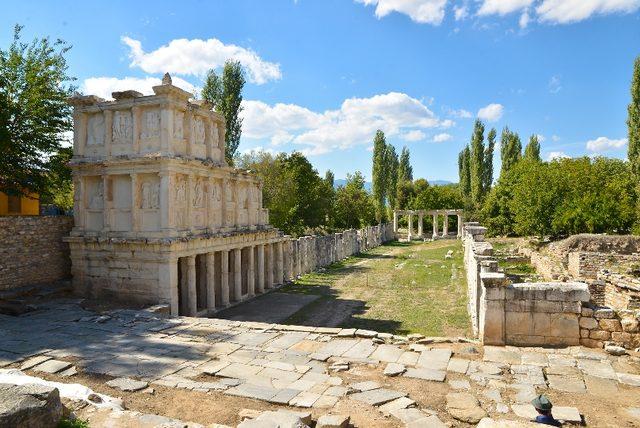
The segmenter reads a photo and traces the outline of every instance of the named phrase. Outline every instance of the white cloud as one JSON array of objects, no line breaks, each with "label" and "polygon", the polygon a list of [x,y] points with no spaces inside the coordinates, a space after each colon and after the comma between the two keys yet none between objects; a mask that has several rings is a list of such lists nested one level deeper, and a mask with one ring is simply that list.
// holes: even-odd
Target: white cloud
[{"label": "white cloud", "polygon": [[282,141],[281,136],[285,135],[289,143],[304,146],[303,154],[316,155],[360,145],[371,144],[377,128],[383,130],[387,137],[412,138],[421,135],[414,131],[424,132],[425,129],[450,126],[451,121],[438,119],[424,103],[403,93],[391,92],[386,94],[377,95],[367,98],[351,98],[344,101],[338,109],[321,112],[315,112],[299,105],[281,103],[269,105],[261,101],[249,100],[243,101],[243,137],[253,139],[268,139],[273,143]]},{"label": "white cloud", "polygon": [[460,109],[458,110],[449,110],[448,112],[451,116],[459,118],[470,118],[474,117],[472,113],[464,109]]},{"label": "white cloud", "polygon": [[552,141],[556,142],[560,141],[561,138],[557,135],[553,134],[555,135],[552,135],[551,140],[552,138]]},{"label": "white cloud", "polygon": [[627,144],[628,140],[627,138],[617,139],[610,139],[606,137],[599,137],[594,140],[591,140],[586,143],[586,149],[595,152],[602,152],[610,150],[614,150],[619,149],[623,147]]},{"label": "white cloud", "polygon": [[519,22],[519,27],[522,29],[528,28],[527,27],[530,21],[530,17],[528,11],[529,10],[525,10],[520,17]]},{"label": "white cloud", "polygon": [[129,56],[131,60],[130,66],[139,68],[148,73],[160,73],[169,72],[173,74],[202,76],[210,69],[222,67],[227,59],[239,60],[247,72],[249,81],[260,85],[271,80],[279,80],[282,76],[279,64],[266,61],[261,58],[252,50],[231,44],[227,45],[215,38],[206,40],[196,39],[175,39],[153,51],[145,52],[140,41],[125,36],[121,39],[130,49]]},{"label": "white cloud", "polygon": [[242,150],[241,153],[243,155],[247,155],[256,154],[261,152],[268,153],[272,155],[276,155],[278,152],[275,150],[271,148],[266,148],[261,146],[257,146],[257,147],[250,148]]},{"label": "white cloud", "polygon": [[561,80],[560,76],[555,75],[550,78],[548,85],[550,94],[551,93],[558,93],[562,88]]},{"label": "white cloud", "polygon": [[549,161],[557,160],[567,158],[571,158],[565,152],[561,151],[553,151],[548,154],[547,159]]},{"label": "white cloud", "polygon": [[433,142],[437,143],[444,142],[448,141],[452,139],[452,137],[450,134],[446,133],[442,133],[435,135],[433,138]]},{"label": "white cloud", "polygon": [[477,14],[482,16],[487,15],[497,14],[502,16],[507,14],[527,8],[533,3],[533,0],[484,0]]},{"label": "white cloud", "polygon": [[546,139],[547,138],[543,135],[541,134],[536,134],[537,137],[539,142],[541,143],[545,141]]},{"label": "white cloud", "polygon": [[456,21],[464,20],[464,19],[468,17],[469,14],[468,7],[465,3],[464,5],[458,6],[459,5],[454,6],[453,11],[454,9],[454,16]]},{"label": "white cloud", "polygon": [[630,13],[634,12],[640,8],[640,0],[544,0],[536,9],[539,19],[544,22],[557,23],[563,24],[581,21],[589,18],[594,15],[602,15],[614,13]]},{"label": "white cloud", "polygon": [[375,11],[375,17],[382,18],[393,12],[398,12],[407,15],[414,21],[418,23],[425,23],[435,25],[439,25],[442,21],[444,17],[447,0],[356,0],[357,2],[362,3],[367,6],[372,5],[376,6]]},{"label": "white cloud", "polygon": [[491,122],[497,121],[502,117],[504,108],[501,104],[496,103],[492,103],[478,110],[477,116],[479,119],[484,120]]},{"label": "white cloud", "polygon": [[400,138],[406,141],[410,142],[414,142],[422,140],[426,137],[426,135],[423,131],[419,130],[411,130],[400,135]]},{"label": "white cloud", "polygon": [[[143,78],[129,77],[122,78],[108,77],[93,77],[85,79],[80,89],[83,94],[90,95],[96,95],[102,98],[108,99],[112,98],[111,93],[116,91],[135,90],[145,95],[153,95],[152,87],[161,85],[161,79],[156,77],[147,77]],[[173,84],[191,93],[199,93],[199,89],[190,83],[178,77],[172,77]]]}]

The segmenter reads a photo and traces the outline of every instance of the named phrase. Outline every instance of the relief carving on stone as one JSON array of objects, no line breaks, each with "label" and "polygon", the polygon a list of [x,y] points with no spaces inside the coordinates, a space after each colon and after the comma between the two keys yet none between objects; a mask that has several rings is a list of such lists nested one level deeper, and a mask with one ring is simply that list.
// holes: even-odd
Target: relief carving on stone
[{"label": "relief carving on stone", "polygon": [[247,192],[247,187],[244,185],[239,185],[238,194],[239,207],[242,209],[247,209],[248,205]]},{"label": "relief carving on stone", "polygon": [[219,143],[219,140],[218,127],[217,123],[213,122],[211,128],[211,135],[212,143],[214,147],[218,147]]},{"label": "relief carving on stone", "polygon": [[132,117],[130,111],[116,111],[113,118],[113,142],[116,144],[131,144],[133,135],[132,122]]},{"label": "relief carving on stone", "polygon": [[193,191],[193,199],[192,203],[193,207],[198,208],[203,208],[204,206],[204,202],[202,185],[201,180],[199,180],[199,179],[195,181]]},{"label": "relief carving on stone", "polygon": [[104,205],[104,187],[102,181],[97,181],[93,186],[89,201],[89,209],[93,209],[98,210],[103,209]]},{"label": "relief carving on stone", "polygon": [[176,217],[176,222],[178,226],[182,226],[185,221],[186,195],[186,183],[184,179],[177,178],[176,183],[175,197]]},{"label": "relief carving on stone", "polygon": [[205,123],[201,117],[195,117],[193,121],[193,128],[194,144],[205,144]]},{"label": "relief carving on stone", "polygon": [[174,133],[173,137],[176,139],[183,139],[184,137],[184,112],[180,111],[175,111],[174,114],[174,126],[173,133]]},{"label": "relief carving on stone", "polygon": [[150,182],[143,182],[141,189],[141,201],[140,208],[145,209],[159,209],[159,184]]},{"label": "relief carving on stone", "polygon": [[89,116],[88,122],[87,145],[100,145],[104,144],[105,130],[105,122],[103,113],[93,114],[94,115]]},{"label": "relief carving on stone", "polygon": [[160,130],[160,112],[156,109],[151,110],[147,110],[144,112],[143,129],[141,136],[141,138],[145,139],[149,139],[154,138],[159,136]]}]

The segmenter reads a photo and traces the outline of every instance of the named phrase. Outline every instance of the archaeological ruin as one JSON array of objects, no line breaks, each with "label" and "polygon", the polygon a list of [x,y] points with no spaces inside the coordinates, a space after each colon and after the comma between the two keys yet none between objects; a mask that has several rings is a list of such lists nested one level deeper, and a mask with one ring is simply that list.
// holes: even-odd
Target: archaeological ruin
[{"label": "archaeological ruin", "polygon": [[172,315],[206,316],[229,305],[247,300],[301,274],[377,245],[392,238],[391,227],[383,225],[321,237],[290,238],[268,224],[268,211],[262,207],[262,183],[252,174],[228,166],[225,160],[225,126],[223,117],[204,103],[190,100],[191,94],[174,86],[168,73],[160,85],[153,87],[154,95],[145,96],[135,91],[113,92],[113,102],[90,95],[73,97],[70,102],[74,108],[74,155],[71,161],[75,191],[74,204],[74,228],[66,240],[70,247],[74,290],[79,294],[149,304],[168,304]]},{"label": "archaeological ruin", "polygon": [[[422,239],[426,237],[423,231],[424,216],[431,216],[432,220],[433,230],[430,239],[448,238],[453,237],[449,234],[449,216],[457,216],[457,234],[453,236],[458,238],[462,237],[464,217],[462,209],[453,209],[451,210],[393,210],[393,229],[394,233],[398,233],[398,226],[399,216],[407,216],[407,241],[414,239]],[[438,232],[439,218],[441,215],[443,218],[443,225],[442,232]],[[414,223],[416,216],[418,220],[417,234],[414,234]]]}]

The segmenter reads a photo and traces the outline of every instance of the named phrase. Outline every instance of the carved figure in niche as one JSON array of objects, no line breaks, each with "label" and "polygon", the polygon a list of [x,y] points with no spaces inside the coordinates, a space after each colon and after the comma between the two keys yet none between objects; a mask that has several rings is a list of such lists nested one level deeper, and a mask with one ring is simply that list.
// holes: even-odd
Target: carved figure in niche
[{"label": "carved figure in niche", "polygon": [[114,143],[119,144],[126,144],[131,142],[133,133],[132,130],[132,122],[131,113],[127,111],[116,111],[114,115],[113,122],[113,139]]},{"label": "carved figure in niche", "polygon": [[226,201],[231,203],[233,202],[233,198],[232,187],[231,182],[227,180],[228,181],[225,181],[224,187],[225,197]]},{"label": "carved figure in niche", "polygon": [[156,110],[147,110],[144,114],[144,130],[141,137],[147,139],[159,136],[160,126],[160,113]]},{"label": "carved figure in niche", "polygon": [[91,195],[89,203],[89,209],[103,209],[104,199],[104,191],[103,182],[99,180],[96,184],[93,189],[92,195]]},{"label": "carved figure in niche", "polygon": [[178,180],[177,183],[175,196],[176,206],[176,220],[178,225],[180,226],[184,224],[184,212],[186,205],[186,184],[184,180]]},{"label": "carved figure in niche", "polygon": [[194,143],[199,144],[205,144],[205,126],[204,121],[199,117],[195,117],[193,123],[193,127]]},{"label": "carved figure in niche", "polygon": [[247,207],[247,190],[246,186],[242,185],[240,187],[239,185],[238,196],[239,204],[242,209],[246,209]]},{"label": "carved figure in niche", "polygon": [[183,139],[184,137],[183,127],[184,123],[184,113],[180,111],[176,111],[174,115],[174,128],[173,130],[175,139]]},{"label": "carved figure in niche", "polygon": [[159,209],[159,185],[155,183],[147,182],[142,183],[141,196],[141,209]]},{"label": "carved figure in niche", "polygon": [[220,184],[218,180],[214,180],[213,184],[211,187],[212,200],[216,203],[220,203],[221,199],[221,188]]},{"label": "carved figure in niche", "polygon": [[101,113],[90,115],[88,122],[88,126],[87,145],[100,145],[104,144],[104,115]]},{"label": "carved figure in niche", "polygon": [[211,128],[211,135],[212,143],[214,147],[218,147],[219,143],[218,127],[217,123],[213,122]]},{"label": "carved figure in niche", "polygon": [[194,189],[193,202],[193,206],[197,208],[202,208],[203,206],[203,197],[202,186],[200,180],[195,181]]}]

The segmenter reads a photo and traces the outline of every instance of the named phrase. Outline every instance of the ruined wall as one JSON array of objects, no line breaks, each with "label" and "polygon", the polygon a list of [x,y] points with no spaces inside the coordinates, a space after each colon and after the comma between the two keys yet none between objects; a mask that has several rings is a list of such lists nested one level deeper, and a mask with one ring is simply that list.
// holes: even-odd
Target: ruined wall
[{"label": "ruined wall", "polygon": [[23,286],[50,283],[70,276],[69,245],[63,242],[62,238],[68,235],[73,225],[73,218],[66,216],[8,216],[0,218],[0,290],[6,290],[18,288]]},{"label": "ruined wall", "polygon": [[598,273],[604,268],[612,265],[617,267],[621,264],[640,264],[640,254],[622,254],[603,252],[590,252],[576,251],[568,254],[568,273],[575,278],[594,279],[598,277]]}]

